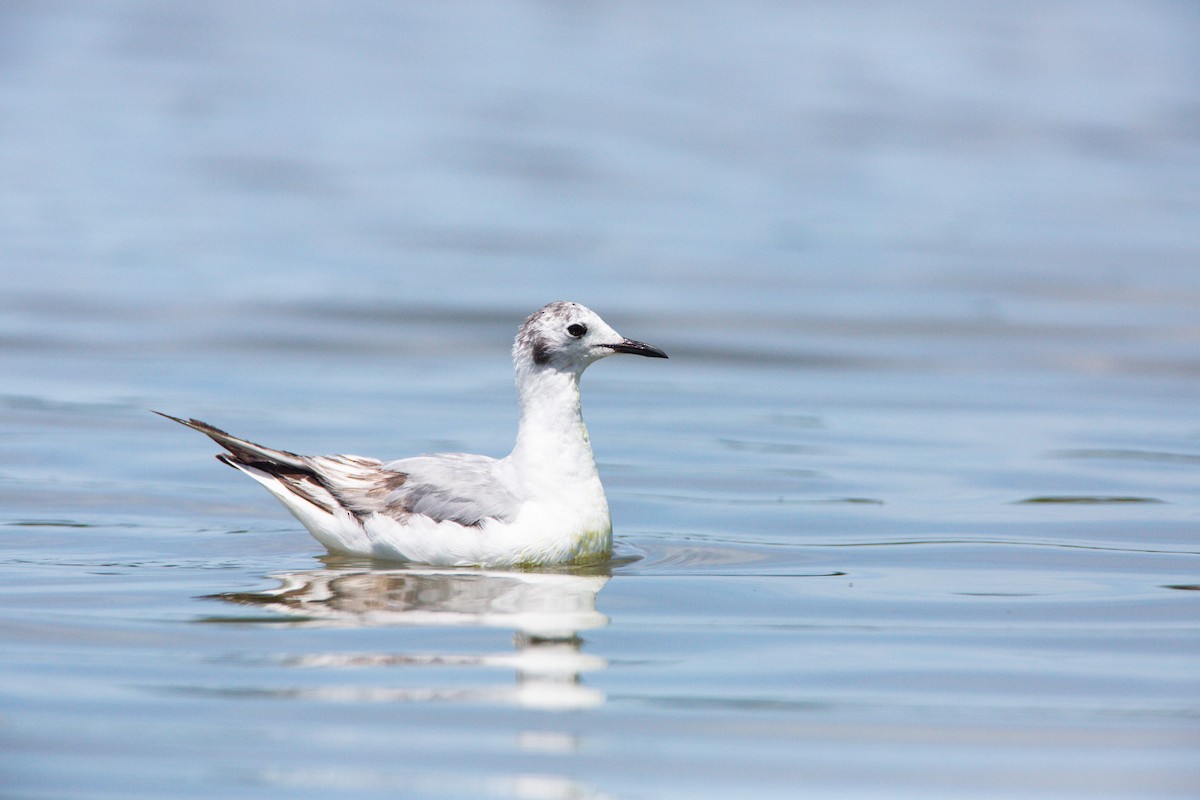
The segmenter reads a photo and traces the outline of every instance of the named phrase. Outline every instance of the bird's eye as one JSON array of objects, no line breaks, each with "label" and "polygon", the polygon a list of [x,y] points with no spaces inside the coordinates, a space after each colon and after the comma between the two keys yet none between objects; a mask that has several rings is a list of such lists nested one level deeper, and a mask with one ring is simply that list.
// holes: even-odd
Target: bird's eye
[{"label": "bird's eye", "polygon": [[587,333],[587,329],[586,325],[576,323],[568,326],[567,331],[570,335],[577,338],[581,337]]}]

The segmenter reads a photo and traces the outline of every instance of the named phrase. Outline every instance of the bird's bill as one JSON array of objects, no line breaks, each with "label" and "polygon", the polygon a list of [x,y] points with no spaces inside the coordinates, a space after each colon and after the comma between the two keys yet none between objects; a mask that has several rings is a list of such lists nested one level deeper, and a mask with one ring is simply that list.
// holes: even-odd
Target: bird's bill
[{"label": "bird's bill", "polygon": [[667,354],[661,349],[645,343],[628,339],[624,339],[618,343],[603,345],[616,352],[659,358],[668,358]]}]

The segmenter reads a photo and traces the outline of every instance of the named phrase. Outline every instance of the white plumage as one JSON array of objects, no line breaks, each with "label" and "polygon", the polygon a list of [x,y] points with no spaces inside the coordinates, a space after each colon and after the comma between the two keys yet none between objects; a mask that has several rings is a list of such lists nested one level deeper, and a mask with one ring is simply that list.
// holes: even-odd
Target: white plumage
[{"label": "white plumage", "polygon": [[304,456],[251,443],[199,421],[167,417],[206,434],[228,451],[217,457],[263,484],[329,551],[437,565],[501,566],[576,563],[601,560],[611,555],[611,519],[580,410],[579,377],[590,363],[617,352],[667,358],[658,348],[621,337],[596,314],[580,304],[559,301],[543,307],[523,321],[512,350],[522,416],[514,450],[503,459],[460,453],[424,455],[387,462],[353,455]]}]

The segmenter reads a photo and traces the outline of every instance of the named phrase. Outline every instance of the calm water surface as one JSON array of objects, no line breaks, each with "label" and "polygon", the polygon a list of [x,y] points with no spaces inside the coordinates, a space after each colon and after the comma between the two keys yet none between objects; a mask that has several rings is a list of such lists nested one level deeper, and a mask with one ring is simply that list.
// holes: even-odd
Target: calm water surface
[{"label": "calm water surface", "polygon": [[[0,796],[15,798],[410,797],[593,798],[711,797],[1186,798],[1200,785],[1200,83],[1195,53],[1200,17],[1188,4],[878,5],[799,9],[767,3],[652,5],[217,3],[180,7],[136,2],[7,4],[0,12]],[[146,411],[187,414],[286,449],[395,457],[436,450],[507,453],[517,420],[507,349],[518,322],[535,307],[560,297],[590,304],[626,335],[663,346],[671,360],[609,359],[584,377],[585,411],[615,519],[617,556],[601,568],[531,572],[442,570],[330,557],[258,487],[212,460],[212,444]]]}]

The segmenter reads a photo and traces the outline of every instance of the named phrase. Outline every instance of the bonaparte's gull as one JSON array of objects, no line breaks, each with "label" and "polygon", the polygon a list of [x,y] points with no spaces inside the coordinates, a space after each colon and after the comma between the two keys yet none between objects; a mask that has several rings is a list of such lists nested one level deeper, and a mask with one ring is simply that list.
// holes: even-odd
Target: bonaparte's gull
[{"label": "bonaparte's gull", "polygon": [[227,450],[216,458],[262,483],[329,551],[437,565],[480,566],[540,565],[597,561],[610,556],[612,542],[610,513],[581,413],[579,379],[588,365],[615,352],[667,358],[659,348],[622,337],[591,310],[579,304],[561,301],[548,304],[527,318],[518,331],[512,350],[520,405],[520,420],[515,448],[504,459],[458,453],[424,455],[387,462],[353,455],[304,456],[255,444],[198,421],[165,416],[205,434]]}]

